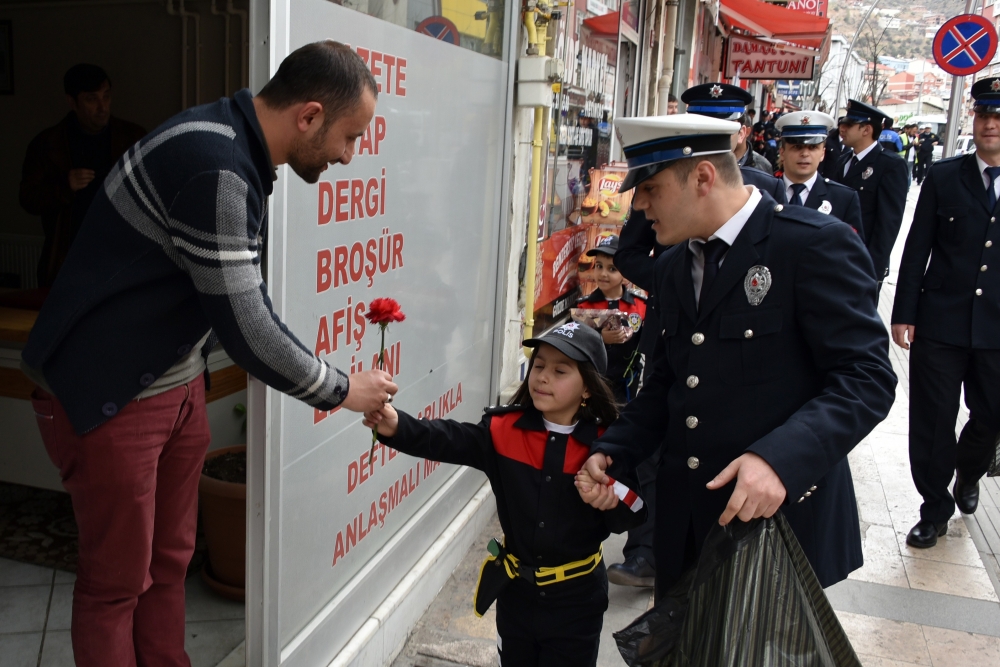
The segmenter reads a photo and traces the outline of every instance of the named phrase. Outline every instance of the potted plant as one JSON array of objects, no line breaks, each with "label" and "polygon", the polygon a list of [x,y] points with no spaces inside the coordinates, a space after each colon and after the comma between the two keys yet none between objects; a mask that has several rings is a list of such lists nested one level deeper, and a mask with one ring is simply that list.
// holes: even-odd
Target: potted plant
[{"label": "potted plant", "polygon": [[210,588],[224,597],[242,602],[245,598],[246,548],[246,445],[239,445],[210,451],[206,456],[199,484],[199,497],[203,528],[208,550],[208,559],[202,570],[202,578]]}]

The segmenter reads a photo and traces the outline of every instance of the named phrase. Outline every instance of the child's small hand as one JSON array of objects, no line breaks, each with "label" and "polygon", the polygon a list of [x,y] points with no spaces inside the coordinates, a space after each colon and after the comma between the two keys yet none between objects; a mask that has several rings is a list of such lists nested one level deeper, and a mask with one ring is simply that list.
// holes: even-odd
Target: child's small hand
[{"label": "child's small hand", "polygon": [[614,509],[617,505],[619,500],[612,487],[595,482],[587,490],[586,483],[575,482],[579,493],[583,501],[595,508],[604,511]]},{"label": "child's small hand", "polygon": [[376,411],[364,413],[363,425],[369,428],[373,428],[377,427],[380,436],[391,437],[395,435],[398,428],[398,415],[394,408],[389,404],[385,404],[382,408]]},{"label": "child's small hand", "polygon": [[627,339],[626,331],[622,328],[617,328],[615,329],[603,329],[601,332],[602,338],[605,344],[623,344]]}]

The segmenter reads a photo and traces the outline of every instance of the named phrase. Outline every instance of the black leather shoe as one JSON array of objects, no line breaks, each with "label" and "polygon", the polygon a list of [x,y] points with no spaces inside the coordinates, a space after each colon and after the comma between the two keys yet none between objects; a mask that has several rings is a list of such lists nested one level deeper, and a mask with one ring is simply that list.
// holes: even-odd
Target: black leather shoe
[{"label": "black leather shoe", "polygon": [[607,571],[608,580],[616,585],[641,587],[653,587],[655,583],[655,570],[642,556],[634,556],[626,559],[624,563],[615,564],[608,566]]},{"label": "black leather shoe", "polygon": [[937,542],[937,538],[946,534],[947,530],[947,522],[936,524],[927,520],[920,520],[909,532],[906,539],[906,543],[910,546],[917,548],[929,548],[935,546]]},{"label": "black leather shoe", "polygon": [[979,488],[978,481],[970,484],[965,482],[960,476],[956,475],[956,479],[952,491],[954,499],[960,511],[964,514],[973,514],[976,510],[978,506],[979,494]]}]

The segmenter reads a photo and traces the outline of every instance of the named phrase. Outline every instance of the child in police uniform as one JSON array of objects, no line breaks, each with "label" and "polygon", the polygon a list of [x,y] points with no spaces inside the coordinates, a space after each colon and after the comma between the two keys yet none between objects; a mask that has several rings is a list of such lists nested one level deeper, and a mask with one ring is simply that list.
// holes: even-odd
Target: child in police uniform
[{"label": "child in police uniform", "polygon": [[378,427],[379,441],[399,451],[434,460],[471,466],[486,472],[493,489],[504,537],[490,542],[490,556],[483,564],[475,597],[475,611],[480,616],[497,600],[498,647],[501,664],[510,667],[552,666],[583,667],[596,665],[603,616],[608,604],[608,583],[600,546],[611,531],[622,532],[645,521],[646,512],[641,499],[623,483],[588,486],[586,493],[578,492],[573,478],[589,455],[591,444],[617,416],[616,402],[602,375],[608,370],[601,336],[592,328],[572,321],[543,336],[524,341],[525,346],[534,348],[527,377],[509,406],[489,408],[479,424],[417,419],[386,404],[380,411],[365,414],[365,426]]},{"label": "child in police uniform", "polygon": [[608,368],[606,376],[610,383],[616,399],[622,405],[632,400],[638,390],[643,368],[643,359],[638,349],[646,308],[646,300],[627,290],[624,285],[624,278],[614,264],[614,257],[618,249],[619,236],[599,237],[595,247],[587,252],[587,256],[594,257],[594,271],[598,287],[589,295],[581,298],[576,305],[576,309],[599,310],[617,310],[623,314],[622,321],[608,320],[600,331],[605,347],[608,360]]}]

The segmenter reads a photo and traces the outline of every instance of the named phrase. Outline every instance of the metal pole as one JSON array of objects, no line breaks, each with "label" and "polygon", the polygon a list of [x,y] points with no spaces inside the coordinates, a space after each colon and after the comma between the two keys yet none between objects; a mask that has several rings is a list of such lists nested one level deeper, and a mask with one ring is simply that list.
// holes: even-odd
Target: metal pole
[{"label": "metal pole", "polygon": [[840,103],[840,95],[842,88],[844,76],[849,56],[853,53],[854,47],[862,29],[867,22],[871,14],[878,5],[881,0],[874,0],[874,1],[862,21],[859,25],[842,60],[841,70],[835,97],[835,105],[834,114],[830,114],[835,116],[839,113]]},{"label": "metal pole", "polygon": [[[951,157],[954,153],[964,94],[964,76],[953,76],[951,95],[949,106],[948,121],[944,141],[942,157],[946,158]],[[969,14],[976,0],[966,0],[964,13]]]}]

